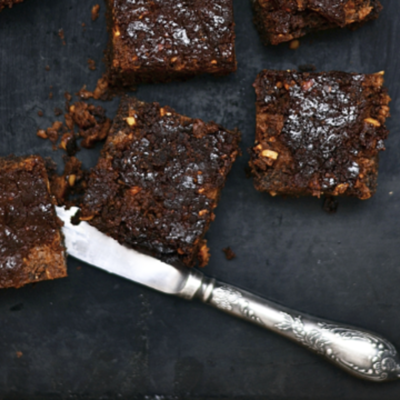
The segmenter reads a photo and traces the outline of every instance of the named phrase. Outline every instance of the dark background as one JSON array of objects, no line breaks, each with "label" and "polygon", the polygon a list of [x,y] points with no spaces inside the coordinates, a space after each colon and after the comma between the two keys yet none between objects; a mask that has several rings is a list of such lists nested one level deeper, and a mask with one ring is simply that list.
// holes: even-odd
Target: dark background
[{"label": "dark background", "polygon": [[[399,294],[400,152],[399,68],[400,10],[398,0],[383,0],[385,8],[380,18],[355,32],[345,30],[326,32],[302,39],[299,50],[289,50],[287,43],[277,47],[263,47],[253,26],[250,0],[234,0],[237,39],[238,73],[224,78],[201,77],[184,83],[141,86],[137,92],[139,99],[167,104],[181,113],[220,123],[229,128],[239,127],[243,133],[243,155],[235,165],[229,178],[208,237],[212,255],[206,273],[296,309],[379,332],[400,346]],[[252,399],[387,399],[399,399],[400,383],[374,384],[355,379],[295,345],[273,334],[204,306],[157,293],[70,259],[69,278],[0,292],[0,399],[190,399],[229,398]],[[247,148],[253,144],[255,127],[254,93],[251,85],[260,69],[292,69],[311,62],[320,70],[338,70],[370,73],[384,70],[391,97],[392,117],[388,124],[391,134],[386,143],[387,151],[382,154],[378,193],[366,202],[341,198],[337,214],[329,215],[322,210],[322,200],[313,198],[283,199],[256,192],[244,171],[248,161]],[[37,127],[47,128],[55,119],[53,107],[64,108],[64,91],[76,92],[86,83],[91,90],[104,70],[102,59],[107,40],[103,2],[100,19],[91,22],[91,8],[97,0],[27,0],[11,9],[0,12],[0,155],[37,153],[52,157],[62,165],[60,152],[52,152],[50,143],[36,137]],[[78,154],[88,167],[96,161],[97,152],[82,152]],[[228,245],[237,253],[237,259],[228,262],[221,250]],[[96,60],[98,68],[95,72],[89,71],[86,60],[90,57]],[[113,117],[118,101],[102,104]],[[66,45],[62,45],[57,31],[64,28]],[[37,116],[39,109],[45,112],[43,119]]]}]

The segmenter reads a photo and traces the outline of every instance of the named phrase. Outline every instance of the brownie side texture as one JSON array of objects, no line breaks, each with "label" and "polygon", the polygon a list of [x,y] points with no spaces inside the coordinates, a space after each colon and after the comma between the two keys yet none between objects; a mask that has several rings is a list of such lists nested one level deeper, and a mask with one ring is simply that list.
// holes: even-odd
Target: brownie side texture
[{"label": "brownie side texture", "polygon": [[235,38],[232,0],[195,0],[182,2],[174,0],[106,0],[108,27],[110,37],[107,57],[109,80],[112,86],[130,86],[141,83],[162,82],[185,79],[204,73],[223,75],[236,71],[236,60],[234,42]]},{"label": "brownie side texture", "polygon": [[280,43],[289,41],[303,36],[311,32],[340,27],[348,27],[352,29],[356,29],[368,21],[378,18],[380,12],[382,7],[378,0],[306,0],[302,1],[294,0],[253,0],[254,17],[254,21],[264,43],[276,45]]},{"label": "brownie side texture", "polygon": [[265,70],[258,75],[254,85],[257,98],[256,105],[257,111],[256,142],[251,151],[250,167],[254,176],[254,183],[257,190],[268,192],[272,195],[311,195],[354,196],[364,200],[370,198],[376,191],[378,171],[378,153],[384,149],[384,140],[389,135],[384,122],[390,113],[389,106],[390,99],[383,85],[383,73],[367,75],[340,72],[300,73],[293,71],[271,71]]},{"label": "brownie side texture", "polygon": [[143,103],[134,98],[123,98],[100,159],[90,176],[82,208],[81,218],[121,243],[171,263],[177,261],[192,267],[197,259],[202,266],[207,264],[209,256],[204,236],[214,218],[213,210],[216,206],[227,176],[239,152],[240,133],[236,131],[229,131],[213,122],[208,123],[180,115],[168,107],[161,107],[156,103]]},{"label": "brownie side texture", "polygon": [[53,202],[49,192],[49,184],[43,160],[38,156],[30,156],[25,158],[0,158],[0,288],[14,287],[18,288],[29,283],[65,277],[67,273],[65,255],[60,228],[61,223],[56,215]]}]

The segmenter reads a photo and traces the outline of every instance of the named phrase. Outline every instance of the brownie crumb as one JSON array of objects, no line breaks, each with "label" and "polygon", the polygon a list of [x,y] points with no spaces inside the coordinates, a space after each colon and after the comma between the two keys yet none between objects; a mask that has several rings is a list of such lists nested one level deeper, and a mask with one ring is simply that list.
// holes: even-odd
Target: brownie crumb
[{"label": "brownie crumb", "polygon": [[17,351],[16,354],[17,358],[21,358],[23,356],[23,352],[19,351]]},{"label": "brownie crumb", "polygon": [[289,47],[291,50],[295,50],[299,48],[300,46],[300,41],[296,39],[296,40],[291,41],[289,45]]},{"label": "brownie crumb", "polygon": [[231,260],[237,257],[236,256],[236,255],[229,246],[228,247],[223,249],[223,251],[225,254],[225,256],[227,260]]},{"label": "brownie crumb", "polygon": [[92,21],[96,21],[97,20],[99,16],[100,6],[101,5],[97,4],[93,6],[91,12]]},{"label": "brownie crumb", "polygon": [[[40,128],[37,132],[37,136],[43,139],[50,139],[53,145],[53,150],[56,150],[58,141],[61,138],[58,148],[65,150],[68,156],[73,156],[80,150],[77,140],[81,138],[80,146],[88,149],[93,147],[97,142],[105,140],[111,127],[111,120],[105,116],[105,110],[100,106],[91,105],[81,101],[76,102],[71,105],[69,100],[73,98],[69,93],[65,93],[66,101],[66,108],[67,112],[64,116],[65,122],[57,121],[50,127],[45,130]],[[55,112],[56,116],[62,114],[62,110],[56,107]]]},{"label": "brownie crumb", "polygon": [[89,69],[93,71],[96,70],[96,65],[95,60],[89,58],[87,61]]},{"label": "brownie crumb", "polygon": [[58,34],[58,35],[62,41],[62,44],[65,45],[66,45],[64,30],[63,29],[59,29]]},{"label": "brownie crumb", "polygon": [[49,99],[53,99],[53,92],[50,92],[49,95]]},{"label": "brownie crumb", "polygon": [[48,65],[46,65],[45,69],[46,71],[50,71],[50,66]]},{"label": "brownie crumb", "polygon": [[54,114],[55,116],[59,116],[63,114],[63,112],[60,108],[56,107],[54,110]]},{"label": "brownie crumb", "polygon": [[118,93],[109,89],[109,84],[107,75],[103,75],[98,81],[95,90],[92,92],[87,89],[85,84],[76,95],[82,99],[85,100],[92,98],[96,100],[108,100]]},{"label": "brownie crumb", "polygon": [[80,204],[84,191],[86,188],[86,180],[87,172],[82,170],[82,162],[75,157],[64,157],[65,166],[62,175],[58,175],[56,172],[55,167],[50,164],[46,164],[47,171],[49,176],[51,194],[55,197],[58,206],[64,206],[71,207]]},{"label": "brownie crumb", "polygon": [[39,110],[37,114],[38,114],[39,117],[43,117],[44,114],[43,111]]},{"label": "brownie crumb", "polygon": [[326,196],[323,203],[323,210],[328,213],[330,214],[334,214],[337,212],[339,203],[337,198],[333,196]]}]

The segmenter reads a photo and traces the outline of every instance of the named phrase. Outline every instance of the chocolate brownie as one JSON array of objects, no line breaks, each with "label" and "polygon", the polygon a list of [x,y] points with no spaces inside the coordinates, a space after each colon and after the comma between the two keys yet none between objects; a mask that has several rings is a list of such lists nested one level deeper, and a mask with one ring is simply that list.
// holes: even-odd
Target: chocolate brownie
[{"label": "chocolate brownie", "polygon": [[106,0],[108,11],[108,26],[110,37],[108,53],[109,79],[111,85],[131,86],[139,83],[162,82],[178,79],[185,79],[203,73],[223,75],[236,71],[236,61],[234,45],[235,38],[232,0],[194,0],[188,1],[164,0]]},{"label": "chocolate brownie", "polygon": [[29,283],[65,277],[67,273],[65,255],[60,229],[61,224],[56,215],[52,198],[49,192],[49,184],[43,160],[38,156],[30,156],[25,158],[0,158],[0,288],[14,287],[18,288]]},{"label": "chocolate brownie", "polygon": [[208,250],[204,236],[214,218],[213,210],[216,206],[227,176],[239,152],[240,132],[229,131],[213,122],[208,123],[177,114],[173,109],[154,103],[143,103],[134,98],[123,98],[98,164],[91,172],[83,203],[81,218],[121,243],[171,263],[179,262],[192,267],[198,259],[200,266],[206,265],[209,257]]},{"label": "chocolate brownie", "polygon": [[0,12],[3,8],[7,7],[11,8],[14,4],[22,2],[24,0],[0,0]]},{"label": "chocolate brownie", "polygon": [[264,43],[276,45],[282,42],[286,42],[303,36],[308,33],[338,27],[348,27],[352,29],[358,28],[367,21],[377,18],[382,8],[381,3],[377,0],[262,0],[253,0],[254,16],[254,21],[260,33]]},{"label": "chocolate brownie", "polygon": [[256,142],[251,151],[251,164],[256,190],[268,192],[272,195],[310,195],[319,196],[323,194],[336,196],[340,195],[353,196],[363,199],[369,199],[376,191],[378,170],[378,153],[384,149],[384,140],[389,135],[384,123],[389,114],[389,105],[390,99],[383,85],[383,73],[367,75],[341,72],[301,73],[294,71],[271,71],[265,70],[259,74],[254,84],[257,97],[257,113]]}]

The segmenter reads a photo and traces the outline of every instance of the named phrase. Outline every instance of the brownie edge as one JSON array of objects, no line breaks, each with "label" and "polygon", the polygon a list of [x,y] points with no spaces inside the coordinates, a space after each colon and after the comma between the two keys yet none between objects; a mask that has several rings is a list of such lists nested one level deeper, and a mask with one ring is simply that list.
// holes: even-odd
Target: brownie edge
[{"label": "brownie edge", "polygon": [[250,165],[254,178],[256,190],[268,192],[272,195],[310,195],[353,196],[362,199],[369,199],[376,192],[378,171],[378,153],[385,149],[384,141],[389,134],[384,122],[390,113],[389,105],[390,99],[383,85],[383,72],[369,75],[339,72],[301,73],[294,71],[271,71],[265,70],[258,75],[254,85],[257,97],[256,106],[257,111],[256,140],[254,147],[250,150],[251,156]]},{"label": "brownie edge", "polygon": [[62,223],[58,218],[56,214],[52,197],[49,191],[49,182],[43,160],[38,156],[30,156],[28,157],[14,157],[0,158],[0,288],[14,287],[18,288],[29,283],[60,278],[67,276],[67,272],[65,251],[62,241],[61,229]]},{"label": "brownie edge", "polygon": [[208,123],[180,115],[169,107],[162,107],[157,103],[145,103],[133,98],[123,98],[98,164],[91,172],[83,204],[81,218],[121,243],[170,263],[182,263],[190,268],[198,261],[202,267],[208,263],[209,254],[204,236],[215,216],[213,212],[228,174],[239,152],[240,132],[230,131],[213,122]]}]

